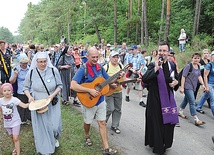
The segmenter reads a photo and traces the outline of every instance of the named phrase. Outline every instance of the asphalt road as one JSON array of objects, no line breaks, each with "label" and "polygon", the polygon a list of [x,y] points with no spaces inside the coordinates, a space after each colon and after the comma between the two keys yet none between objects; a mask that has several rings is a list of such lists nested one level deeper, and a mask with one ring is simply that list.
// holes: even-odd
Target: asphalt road
[{"label": "asphalt road", "polygon": [[[124,155],[153,155],[152,150],[149,146],[144,146],[145,124],[145,108],[139,106],[139,99],[136,90],[132,90],[130,94],[130,102],[125,102],[125,90],[123,90],[123,99],[122,116],[119,128],[120,128],[121,132],[119,135],[110,130],[111,124],[111,117],[107,125],[110,143],[112,143],[115,147],[120,148]],[[211,139],[212,136],[214,136],[214,124],[213,126],[214,118],[212,115],[211,110],[207,106],[206,102],[203,109],[205,112],[205,114],[198,114],[199,119],[207,123],[205,125],[198,127],[194,125],[194,119],[190,116],[189,107],[188,105],[184,111],[184,113],[189,118],[185,119],[179,118],[180,123],[180,127],[175,127],[175,131],[173,145],[173,146],[165,152],[168,155],[214,155],[214,145]],[[183,95],[176,91],[175,95],[178,108],[183,98]],[[200,99],[201,94],[199,94],[197,101]],[[147,98],[144,98],[145,103]],[[97,123],[94,122],[95,127]]]}]

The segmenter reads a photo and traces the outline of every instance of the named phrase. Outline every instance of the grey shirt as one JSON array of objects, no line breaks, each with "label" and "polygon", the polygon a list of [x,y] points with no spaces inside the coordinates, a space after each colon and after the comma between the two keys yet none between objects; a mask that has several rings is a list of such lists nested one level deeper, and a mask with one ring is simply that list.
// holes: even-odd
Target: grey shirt
[{"label": "grey shirt", "polygon": [[[186,79],[185,80],[184,87],[185,89],[189,89],[195,91],[197,86],[198,81],[198,77],[201,76],[200,68],[196,69],[194,67],[192,68],[192,72],[190,72],[190,73],[189,72],[190,68],[190,66],[188,63],[183,70],[182,77],[183,75]],[[190,74],[188,75],[188,74],[189,73]]]}]

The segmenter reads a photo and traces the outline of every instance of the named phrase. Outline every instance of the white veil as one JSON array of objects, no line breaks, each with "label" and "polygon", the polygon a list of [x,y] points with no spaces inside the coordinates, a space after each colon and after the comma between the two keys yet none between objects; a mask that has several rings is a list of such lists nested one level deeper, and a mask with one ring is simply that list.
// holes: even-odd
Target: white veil
[{"label": "white veil", "polygon": [[30,70],[35,69],[37,66],[37,59],[40,58],[46,58],[47,60],[47,64],[46,68],[49,67],[53,68],[53,66],[50,60],[49,56],[47,52],[37,52],[34,56],[31,63],[30,68]]}]

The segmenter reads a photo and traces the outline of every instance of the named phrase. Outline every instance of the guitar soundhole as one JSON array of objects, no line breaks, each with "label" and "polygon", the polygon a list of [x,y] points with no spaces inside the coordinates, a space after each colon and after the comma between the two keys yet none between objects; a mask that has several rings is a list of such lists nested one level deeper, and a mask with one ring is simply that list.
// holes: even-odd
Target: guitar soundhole
[{"label": "guitar soundhole", "polygon": [[102,87],[101,85],[97,85],[95,88],[95,90],[99,91],[103,88]]}]

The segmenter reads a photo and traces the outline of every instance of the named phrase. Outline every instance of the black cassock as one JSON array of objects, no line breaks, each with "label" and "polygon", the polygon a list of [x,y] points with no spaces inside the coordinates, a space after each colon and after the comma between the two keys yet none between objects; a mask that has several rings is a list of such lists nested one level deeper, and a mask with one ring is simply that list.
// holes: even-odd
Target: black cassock
[{"label": "black cassock", "polygon": [[[150,145],[148,146],[153,147],[153,152],[159,154],[164,154],[164,153],[166,149],[171,147],[173,142],[174,129],[175,125],[176,124],[163,124],[163,120],[161,106],[159,92],[158,84],[157,80],[158,70],[155,74],[154,67],[154,63],[151,63],[148,67],[148,68],[147,72],[143,75],[143,82],[147,83],[148,85],[148,93],[147,102],[146,113],[145,142],[145,146]],[[166,63],[161,66],[163,66],[163,70],[168,92],[173,90],[168,84],[172,82],[172,78],[170,78],[170,75],[168,63]],[[177,71],[175,71],[176,76],[177,75]]]}]

